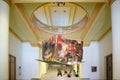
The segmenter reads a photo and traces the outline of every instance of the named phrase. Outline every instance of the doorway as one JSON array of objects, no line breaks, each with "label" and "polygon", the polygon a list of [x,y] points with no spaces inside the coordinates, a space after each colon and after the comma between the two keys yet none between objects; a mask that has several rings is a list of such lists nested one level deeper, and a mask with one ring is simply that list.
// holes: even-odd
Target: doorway
[{"label": "doorway", "polygon": [[113,73],[113,71],[112,67],[113,69],[112,64],[112,54],[111,54],[107,56],[106,57],[106,79],[108,80],[112,80],[113,76],[112,77]]},{"label": "doorway", "polygon": [[16,57],[15,57],[11,55],[9,55],[9,80],[16,80]]}]

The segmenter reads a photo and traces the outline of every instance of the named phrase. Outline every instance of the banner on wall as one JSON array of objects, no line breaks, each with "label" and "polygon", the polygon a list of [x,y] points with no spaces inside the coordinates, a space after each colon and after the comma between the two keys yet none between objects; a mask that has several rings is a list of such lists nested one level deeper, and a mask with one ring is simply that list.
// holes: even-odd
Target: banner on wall
[{"label": "banner on wall", "polygon": [[63,39],[61,35],[56,36],[58,37],[53,37],[48,40],[44,40],[42,43],[42,56],[43,60],[48,61],[54,61],[66,63],[70,64],[71,63],[77,63],[82,61],[83,55],[83,41],[80,42],[82,43],[78,43],[78,41],[74,40],[67,39]]}]

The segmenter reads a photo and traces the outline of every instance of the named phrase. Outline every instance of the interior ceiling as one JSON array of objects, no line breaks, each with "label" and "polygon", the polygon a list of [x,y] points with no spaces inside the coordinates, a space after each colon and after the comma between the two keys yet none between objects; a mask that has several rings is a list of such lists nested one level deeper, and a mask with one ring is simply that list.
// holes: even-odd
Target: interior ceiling
[{"label": "interior ceiling", "polygon": [[35,2],[33,3],[40,2],[104,2],[108,0],[14,0],[15,3],[30,3]]},{"label": "interior ceiling", "polygon": [[[111,30],[111,16],[110,11],[109,0],[58,0],[59,1],[57,2],[64,1],[66,5],[67,4],[69,4],[66,2],[71,2],[78,5],[76,8],[76,5],[67,6],[57,6],[59,5],[54,6],[53,4],[54,0],[53,0],[52,1],[52,5],[42,6],[45,4],[51,1],[51,0],[13,0],[12,3],[10,13],[10,31],[15,35],[23,42],[38,42],[43,40],[48,39],[55,35],[60,33],[51,33],[51,32],[56,31],[59,32],[58,29],[54,29],[57,27],[60,31],[62,26],[62,32],[62,37],[65,38],[72,39],[80,41],[84,41],[84,45],[89,45],[91,41],[99,41],[107,32]],[[37,19],[39,21],[43,23],[41,25],[39,22],[41,28],[38,27],[38,25],[36,25],[33,19],[34,12]],[[85,16],[86,14],[88,19],[87,21],[83,19]],[[70,31],[72,32],[64,34],[63,33],[68,31],[68,32]],[[80,28],[74,31],[73,31],[76,27]],[[75,25],[74,24],[78,22],[80,23]],[[83,8],[78,8],[80,6]],[[74,27],[72,26],[70,25],[74,25]],[[42,29],[44,26],[44,30]],[[59,15],[57,13],[58,11]],[[52,27],[52,28],[50,27],[51,25]],[[64,22],[59,22],[62,21]],[[57,0],[55,0],[56,2]],[[62,3],[61,5],[63,5]],[[36,23],[38,23],[37,21]],[[68,27],[69,25],[69,29]],[[64,26],[64,30],[63,28]],[[62,24],[63,23],[65,24]],[[46,25],[43,25],[44,24]]]},{"label": "interior ceiling", "polygon": [[46,3],[38,7],[33,11],[32,18],[33,21],[39,29],[49,33],[58,34],[66,34],[74,32],[77,30],[80,30],[82,28],[86,28],[84,27],[88,21],[88,13],[84,8],[77,4],[73,3],[67,3],[59,2],[57,3]]},{"label": "interior ceiling", "polygon": [[45,24],[49,26],[57,27],[61,26],[62,27],[67,27],[72,25],[73,24],[77,23],[84,17],[85,17],[86,14],[87,16],[87,12],[81,7],[75,4],[71,3],[60,3],[62,4],[56,3],[48,3],[46,4],[45,4],[37,8],[33,13],[38,20]]}]

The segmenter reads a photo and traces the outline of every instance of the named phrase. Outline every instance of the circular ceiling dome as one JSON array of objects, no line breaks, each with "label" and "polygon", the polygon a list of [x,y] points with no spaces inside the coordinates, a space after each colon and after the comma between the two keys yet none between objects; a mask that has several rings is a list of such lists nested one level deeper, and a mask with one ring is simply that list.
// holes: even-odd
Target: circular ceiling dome
[{"label": "circular ceiling dome", "polygon": [[39,29],[44,31],[47,32],[55,34],[65,34],[69,33],[74,32],[79,29],[82,29],[84,27],[88,20],[88,14],[86,10],[84,8],[77,4],[73,3],[55,2],[57,3],[46,3],[41,6],[37,7],[34,11],[32,15],[32,19],[33,21]]}]

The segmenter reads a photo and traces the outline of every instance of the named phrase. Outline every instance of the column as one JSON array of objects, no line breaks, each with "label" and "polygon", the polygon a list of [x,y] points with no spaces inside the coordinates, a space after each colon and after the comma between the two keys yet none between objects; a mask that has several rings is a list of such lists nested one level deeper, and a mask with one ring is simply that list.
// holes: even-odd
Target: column
[{"label": "column", "polygon": [[79,68],[80,80],[82,80],[82,63],[80,63],[79,66]]},{"label": "column", "polygon": [[[40,64],[39,68],[40,66],[39,70],[40,68],[39,78],[40,78],[46,73],[48,68],[48,64],[44,62],[38,62],[40,63],[39,66]],[[40,48],[40,58],[42,61],[42,48]]]},{"label": "column", "polygon": [[5,2],[2,0],[0,0],[0,80],[8,80],[8,71],[9,73],[8,68],[8,41],[9,27],[9,5]]},{"label": "column", "polygon": [[117,79],[115,80],[119,79],[118,80],[120,79],[120,70],[119,72],[120,66],[120,0],[116,0],[112,5],[111,8],[112,22],[112,32],[113,46],[113,79]]}]

